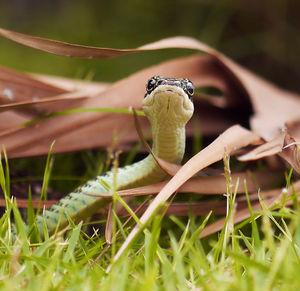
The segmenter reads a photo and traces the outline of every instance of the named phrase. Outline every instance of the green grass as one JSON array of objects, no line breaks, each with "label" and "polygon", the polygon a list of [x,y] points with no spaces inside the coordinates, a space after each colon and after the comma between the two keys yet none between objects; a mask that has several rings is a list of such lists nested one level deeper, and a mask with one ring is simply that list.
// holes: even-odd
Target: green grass
[{"label": "green grass", "polygon": [[[229,208],[227,222],[220,234],[199,241],[199,235],[210,217],[202,218],[201,223],[198,217],[190,216],[186,221],[177,217],[164,218],[160,216],[155,217],[150,227],[144,230],[138,241],[134,243],[128,253],[113,265],[112,260],[115,250],[119,248],[130,230],[129,226],[123,227],[121,221],[116,218],[115,225],[121,230],[113,246],[108,247],[103,237],[96,235],[88,236],[82,223],[75,225],[70,221],[70,227],[49,237],[46,231],[45,239],[41,240],[37,233],[33,240],[34,227],[26,227],[10,193],[9,167],[5,158],[0,164],[0,184],[7,202],[6,212],[0,220],[0,288],[4,290],[83,290],[300,290],[300,261],[299,257],[300,235],[299,213],[295,209],[288,209],[284,207],[277,211],[272,211],[263,206],[262,211],[254,213],[243,228],[243,223],[233,228],[231,221],[234,214],[234,189],[228,188],[228,202]],[[42,191],[45,195],[50,175],[52,162],[50,155],[47,160]],[[35,215],[30,198],[27,214],[29,225],[34,225]],[[229,161],[225,158],[225,175],[229,186],[230,180]],[[173,223],[173,227],[169,229],[164,228],[166,220]],[[17,231],[15,230],[10,218],[13,211]],[[106,273],[107,268],[112,264],[110,272]],[[291,175],[287,175],[288,183]],[[27,239],[31,234],[31,242]]]}]

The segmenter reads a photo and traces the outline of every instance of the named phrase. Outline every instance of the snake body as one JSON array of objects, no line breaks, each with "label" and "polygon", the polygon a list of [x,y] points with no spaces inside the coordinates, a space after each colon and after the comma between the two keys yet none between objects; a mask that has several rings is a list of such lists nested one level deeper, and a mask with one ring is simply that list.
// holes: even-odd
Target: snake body
[{"label": "snake body", "polygon": [[[191,81],[187,79],[164,78],[159,76],[154,76],[148,82],[146,86],[146,93],[143,102],[143,109],[151,124],[152,133],[153,139],[152,150],[156,156],[166,161],[173,163],[180,163],[184,154],[185,148],[185,126],[187,122],[191,118],[194,109],[191,97],[194,92],[194,87]],[[42,233],[44,220],[50,234],[58,227],[62,227],[68,223],[68,215],[73,221],[78,221],[89,216],[105,205],[109,203],[110,200],[106,198],[87,195],[88,194],[95,194],[104,193],[108,191],[106,184],[113,188],[114,178],[116,182],[116,190],[127,189],[159,182],[165,179],[167,175],[156,162],[152,155],[149,154],[145,159],[128,166],[122,168],[118,168],[116,174],[111,171],[97,177],[78,188],[55,204],[50,209],[45,211],[43,215],[39,215],[37,219],[37,224],[38,230]]]}]

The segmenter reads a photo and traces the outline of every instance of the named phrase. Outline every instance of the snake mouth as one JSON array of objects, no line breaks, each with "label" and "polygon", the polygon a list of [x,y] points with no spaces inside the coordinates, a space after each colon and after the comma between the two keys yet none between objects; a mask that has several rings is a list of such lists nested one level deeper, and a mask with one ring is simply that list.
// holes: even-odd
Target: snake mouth
[{"label": "snake mouth", "polygon": [[153,92],[153,96],[164,96],[164,98],[168,98],[169,101],[170,102],[169,98],[170,99],[185,99],[185,92],[180,88],[176,86],[165,85],[161,85]]},{"label": "snake mouth", "polygon": [[167,107],[167,112],[169,112],[170,108],[170,98],[168,98]]}]

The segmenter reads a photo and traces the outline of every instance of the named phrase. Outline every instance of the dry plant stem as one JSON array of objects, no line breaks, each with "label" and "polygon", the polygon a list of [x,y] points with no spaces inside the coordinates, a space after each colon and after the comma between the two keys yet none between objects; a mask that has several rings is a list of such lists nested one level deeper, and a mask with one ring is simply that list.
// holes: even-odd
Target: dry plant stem
[{"label": "dry plant stem", "polygon": [[107,221],[106,220],[105,235],[105,239],[107,244],[110,245],[114,242],[112,241],[113,231],[112,223],[113,219],[113,209],[112,204],[111,202],[108,206]]},{"label": "dry plant stem", "polygon": [[[117,199],[116,194],[118,182],[117,180],[117,176],[119,164],[118,160],[119,154],[119,152],[117,152],[114,158],[113,163],[113,175],[112,194],[113,194],[112,197],[113,198],[112,203],[111,213],[112,221],[111,226],[112,224],[112,231],[110,232],[112,235],[111,239],[112,249],[112,257],[114,257],[116,249],[115,241],[116,235],[116,220],[114,216],[116,214],[117,204]],[[107,234],[106,237],[108,237]]]},{"label": "dry plant stem", "polygon": [[222,254],[221,261],[224,261],[225,257],[225,253],[227,242],[228,244],[229,237],[233,230],[232,219],[232,202],[233,198],[232,187],[232,181],[230,167],[229,160],[230,162],[230,157],[227,153],[225,147],[223,160],[224,166],[224,173],[226,181],[226,223],[224,233],[223,243],[222,250],[223,248]]}]

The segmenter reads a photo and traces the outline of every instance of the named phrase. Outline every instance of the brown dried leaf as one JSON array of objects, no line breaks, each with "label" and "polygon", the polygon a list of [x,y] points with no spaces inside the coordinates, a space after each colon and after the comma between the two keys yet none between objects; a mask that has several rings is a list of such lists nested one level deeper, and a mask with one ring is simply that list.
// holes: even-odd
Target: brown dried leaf
[{"label": "brown dried leaf", "polygon": [[284,143],[285,133],[281,133],[281,134],[277,136],[273,139],[272,140],[261,145],[252,150],[246,154],[239,157],[238,159],[241,161],[247,161],[260,159],[265,157],[270,156],[277,154],[282,151],[283,145]]},{"label": "brown dried leaf", "polygon": [[[56,95],[49,98],[38,99],[40,98],[24,101],[18,102],[14,102],[7,104],[0,105],[0,111],[14,110],[18,110],[24,113],[29,114],[34,117],[35,116],[39,116],[44,114],[48,114],[56,110],[59,105],[60,111],[71,106],[65,101],[74,101],[82,99],[89,97],[90,93],[83,91],[78,91],[64,94]],[[47,103],[47,107],[41,105]],[[55,103],[56,104],[52,105],[48,103]],[[26,108],[29,106],[31,108]],[[35,109],[30,109],[33,107]]]},{"label": "brown dried leaf", "polygon": [[[225,214],[226,210],[226,201],[206,201],[204,202],[186,202],[174,203],[170,204],[168,208],[165,213],[167,215],[171,215],[186,216],[192,213],[194,215],[207,215],[212,209],[215,214]],[[145,212],[148,206],[149,205],[144,205],[141,208],[139,204],[134,205],[130,204],[129,203],[130,208],[137,213],[141,213]],[[129,216],[129,215],[123,207],[118,213],[118,215],[123,216]],[[136,212],[136,210],[139,206],[140,208],[138,212]]]},{"label": "brown dried leaf", "polygon": [[277,154],[289,163],[294,169],[296,171],[300,174],[300,162],[299,143],[292,137],[286,132],[283,132],[272,140],[261,145],[257,147],[253,150],[246,154],[239,157],[239,161],[247,161],[260,159],[265,157],[270,156]]},{"label": "brown dried leaf", "polygon": [[109,86],[109,83],[101,82],[96,82],[88,80],[72,79],[62,77],[46,75],[34,74],[32,76],[36,79],[51,85],[56,86],[65,90],[70,91],[84,91],[91,94],[99,93],[100,92]]},{"label": "brown dried leaf", "polygon": [[[244,183],[246,183],[248,192],[252,192],[264,189],[268,189],[274,185],[274,181],[277,181],[283,174],[278,172],[263,171],[259,171],[255,173],[246,172],[242,173],[234,173],[231,175],[233,187],[238,194],[245,193],[245,188]],[[209,194],[213,195],[218,194],[225,194],[227,189],[226,188],[226,178],[222,175],[215,175],[217,176],[199,177],[195,177],[185,182],[183,185],[178,188],[177,192],[182,193],[186,193]],[[146,195],[155,194],[159,193],[168,182],[168,181],[158,183],[149,185],[130,189],[122,190],[118,191],[118,194],[122,197],[126,197],[141,196]],[[85,193],[85,194],[98,197],[112,197],[112,193],[108,192],[101,194],[95,194]]]},{"label": "brown dried leaf", "polygon": [[298,174],[300,174],[300,143],[298,142],[296,142],[296,140],[288,134],[286,134],[284,141],[284,145],[281,152],[279,153],[280,157],[281,157],[289,163]]},{"label": "brown dried leaf", "polygon": [[[31,76],[8,69],[0,66],[0,111],[6,108],[10,108],[10,104],[18,104],[27,103],[31,101],[33,105],[34,104],[38,103],[37,101],[43,102],[43,99],[62,94],[68,93],[68,91],[53,85],[48,84],[44,82],[37,80]],[[30,108],[26,108],[26,110],[22,110],[23,114],[27,114],[30,116],[35,116],[43,114],[49,112],[43,107],[31,106]]]},{"label": "brown dried leaf", "polygon": [[208,51],[213,50],[205,45],[200,43],[193,38],[185,37],[174,37],[160,40],[140,47],[136,49],[124,49],[102,48],[79,45],[37,37],[24,34],[0,28],[0,36],[4,37],[20,44],[54,54],[63,56],[79,58],[95,59],[97,58],[104,59],[113,58],[128,54],[145,51],[172,48],[184,48]]}]

